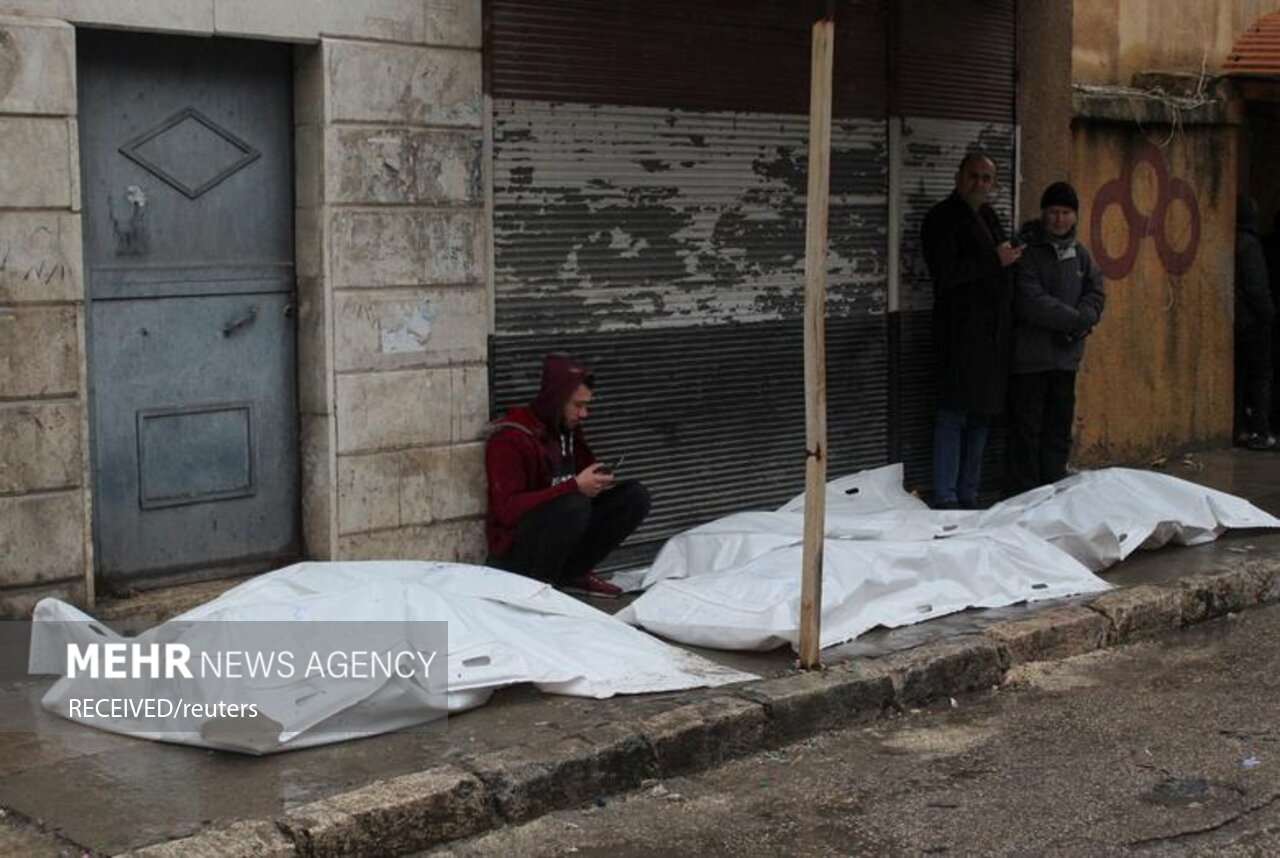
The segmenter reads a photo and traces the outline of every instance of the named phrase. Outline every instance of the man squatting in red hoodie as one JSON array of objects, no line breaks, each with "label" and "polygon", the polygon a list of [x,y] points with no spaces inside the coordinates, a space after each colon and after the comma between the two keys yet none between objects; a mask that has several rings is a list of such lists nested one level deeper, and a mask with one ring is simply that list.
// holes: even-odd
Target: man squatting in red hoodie
[{"label": "man squatting in red hoodie", "polygon": [[543,361],[540,390],[530,405],[513,408],[490,426],[486,450],[488,509],[486,525],[489,553],[487,564],[591,595],[610,598],[619,596],[621,589],[594,574],[593,569],[642,522],[650,507],[649,492],[636,480],[619,481],[593,456],[582,429],[593,397],[594,375],[567,356],[550,354]]}]

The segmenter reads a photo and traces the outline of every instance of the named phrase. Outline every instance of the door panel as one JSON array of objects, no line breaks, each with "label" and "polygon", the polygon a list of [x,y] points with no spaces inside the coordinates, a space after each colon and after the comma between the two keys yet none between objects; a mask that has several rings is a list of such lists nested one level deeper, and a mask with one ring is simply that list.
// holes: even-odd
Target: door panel
[{"label": "door panel", "polygon": [[298,485],[292,202],[290,61],[287,47],[250,42],[81,31],[78,38],[82,114],[80,120],[92,390],[96,552],[99,576],[110,587],[165,573],[235,568],[246,561],[290,558],[299,552]]}]

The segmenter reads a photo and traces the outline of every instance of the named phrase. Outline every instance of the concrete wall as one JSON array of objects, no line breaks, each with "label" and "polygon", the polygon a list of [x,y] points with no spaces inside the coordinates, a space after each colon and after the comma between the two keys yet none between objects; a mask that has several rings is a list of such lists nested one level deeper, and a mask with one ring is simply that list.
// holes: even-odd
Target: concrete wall
[{"label": "concrete wall", "polygon": [[1230,443],[1232,418],[1232,345],[1234,213],[1237,151],[1236,126],[1223,124],[1171,126],[1154,124],[1149,117],[1145,124],[1082,117],[1075,121],[1073,178],[1081,195],[1080,234],[1107,275],[1107,304],[1104,318],[1089,340],[1078,386],[1076,459],[1081,463],[1142,462],[1180,447]]},{"label": "concrete wall", "polygon": [[481,559],[484,494],[480,432],[487,415],[488,295],[484,284],[487,236],[483,202],[481,0],[364,0],[350,3],[236,0],[0,0],[0,328],[0,615],[24,614],[41,594],[91,601],[92,569],[83,265],[79,208],[74,25],[297,41],[295,95],[297,186],[296,237],[299,289],[299,389],[303,469],[303,520],[308,555],[316,559],[390,557]]},{"label": "concrete wall", "polygon": [[1070,128],[1072,115],[1071,62],[1071,42],[1063,36],[1071,31],[1073,2],[1021,3],[1018,12],[1018,47],[1017,114],[1021,137],[1019,211],[1024,219],[1037,215],[1040,196],[1047,184],[1068,178],[1071,165],[1071,137]]},{"label": "concrete wall", "polygon": [[[1090,341],[1078,386],[1077,459],[1081,464],[1145,461],[1179,448],[1230,443],[1233,408],[1233,291],[1234,209],[1240,162],[1238,123],[1242,110],[1227,87],[1213,79],[1239,36],[1260,17],[1280,9],[1280,0],[1074,0],[1072,78],[1083,86],[1075,93],[1072,176],[1081,194],[1081,237],[1105,259],[1112,257],[1106,317]],[[1184,96],[1197,91],[1206,98],[1172,104],[1115,88],[1129,86]],[[1113,200],[1095,225],[1093,214],[1108,199]]]},{"label": "concrete wall", "polygon": [[0,610],[23,614],[39,595],[50,593],[87,600],[85,572],[91,562],[87,525],[88,515],[83,278],[79,207],[74,30],[63,22],[0,16],[0,217]]},{"label": "concrete wall", "polygon": [[1073,41],[1073,78],[1080,82],[1129,85],[1135,73],[1151,71],[1198,72],[1203,68],[1211,75],[1220,67],[1238,36],[1259,17],[1280,9],[1280,0],[1074,0]]}]

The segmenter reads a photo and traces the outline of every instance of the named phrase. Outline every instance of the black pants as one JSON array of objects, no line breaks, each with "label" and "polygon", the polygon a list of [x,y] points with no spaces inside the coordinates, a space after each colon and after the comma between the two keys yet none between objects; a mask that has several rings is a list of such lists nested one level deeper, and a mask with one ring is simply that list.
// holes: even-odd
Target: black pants
[{"label": "black pants", "polygon": [[1071,443],[1075,404],[1075,372],[1053,371],[1013,374],[1010,379],[1008,412],[1009,422],[1007,445],[1007,494],[1011,496],[1065,478]]},{"label": "black pants", "polygon": [[[1270,399],[1271,403],[1270,426],[1274,428],[1280,428],[1280,319],[1273,326],[1271,332],[1272,359]],[[1280,273],[1275,276],[1280,277]]]},{"label": "black pants", "polygon": [[650,507],[649,493],[639,481],[622,481],[593,498],[574,492],[563,495],[527,513],[518,523],[514,543],[506,555],[489,558],[488,565],[555,584],[572,581],[591,571],[643,521]]},{"label": "black pants", "polygon": [[1235,330],[1235,402],[1237,435],[1243,432],[1265,435],[1270,432],[1270,420],[1272,375],[1272,356],[1271,329],[1265,325]]}]

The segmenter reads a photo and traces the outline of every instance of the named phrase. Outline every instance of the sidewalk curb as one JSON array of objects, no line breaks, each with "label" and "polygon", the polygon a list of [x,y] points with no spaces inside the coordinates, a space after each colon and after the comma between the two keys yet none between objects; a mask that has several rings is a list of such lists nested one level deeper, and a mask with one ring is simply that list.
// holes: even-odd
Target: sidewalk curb
[{"label": "sidewalk curb", "polygon": [[1143,639],[1280,599],[1280,558],[1242,561],[1168,584],[1120,588],[1077,604],[1051,607],[1031,617],[994,623],[978,634],[964,635],[881,657],[841,663],[823,671],[754,682],[720,696],[595,730],[590,737],[574,734],[490,753],[472,760],[378,782],[305,805],[274,819],[246,820],[124,854],[138,858],[187,856],[394,855],[459,839],[637,787],[645,780],[704,770],[736,758],[905,707],[999,685],[1008,669],[1024,662],[1060,659]]},{"label": "sidewalk curb", "polygon": [[375,783],[298,807],[276,820],[275,824],[291,838],[297,854],[312,856],[341,856],[368,852],[375,848],[388,854],[399,854],[416,849],[423,843],[437,843],[469,836],[492,827],[493,821],[488,796],[483,784],[471,774],[452,765],[435,768]]}]

